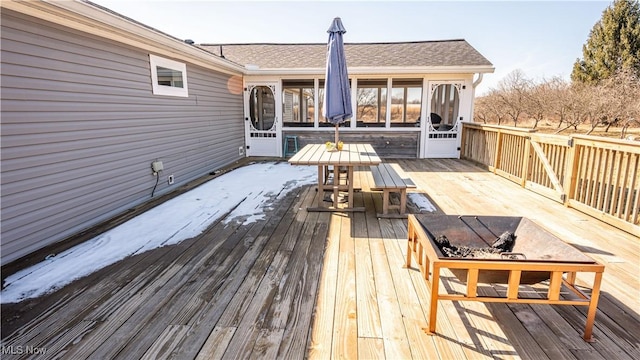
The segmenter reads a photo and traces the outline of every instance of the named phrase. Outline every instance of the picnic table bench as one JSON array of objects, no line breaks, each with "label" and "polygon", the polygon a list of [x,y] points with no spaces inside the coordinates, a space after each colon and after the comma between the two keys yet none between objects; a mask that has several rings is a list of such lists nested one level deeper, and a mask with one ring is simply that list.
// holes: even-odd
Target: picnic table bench
[{"label": "picnic table bench", "polygon": [[[373,178],[374,185],[370,190],[377,191],[383,191],[383,210],[381,214],[379,212],[378,217],[388,218],[389,217],[406,217],[405,213],[406,209],[406,192],[408,188],[416,188],[415,184],[403,171],[398,164],[388,163],[382,163],[370,166],[371,173]],[[400,198],[400,205],[392,205],[390,202],[390,193],[398,193]],[[398,209],[399,214],[390,214],[389,209]]]}]

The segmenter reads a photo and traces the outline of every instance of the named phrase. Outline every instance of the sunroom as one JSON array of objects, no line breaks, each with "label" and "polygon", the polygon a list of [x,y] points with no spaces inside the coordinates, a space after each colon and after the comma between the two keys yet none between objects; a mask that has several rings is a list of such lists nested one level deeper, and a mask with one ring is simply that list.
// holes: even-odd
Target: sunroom
[{"label": "sunroom", "polygon": [[[464,40],[383,43],[361,43],[345,44],[352,96],[353,117],[340,126],[340,138],[346,142],[370,142],[381,156],[399,158],[459,158],[461,122],[472,121],[475,88],[481,82],[483,74],[493,72],[493,65]],[[308,143],[321,143],[332,139],[334,128],[322,115],[326,44],[206,44],[201,47],[245,67],[244,86],[246,151],[248,156],[286,156]]]}]

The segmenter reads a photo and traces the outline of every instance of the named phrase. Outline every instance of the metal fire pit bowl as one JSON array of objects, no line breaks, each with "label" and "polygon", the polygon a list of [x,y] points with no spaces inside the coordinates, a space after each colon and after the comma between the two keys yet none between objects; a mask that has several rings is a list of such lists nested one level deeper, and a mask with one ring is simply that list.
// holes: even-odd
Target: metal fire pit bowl
[{"label": "metal fire pit bowl", "polygon": [[[447,257],[441,252],[434,239],[442,235],[446,236],[451,244],[457,247],[464,246],[475,248],[483,248],[490,247],[499,236],[506,231],[513,233],[515,237],[515,241],[511,256],[496,254],[496,258],[484,258],[480,260],[504,262],[536,262],[584,264],[595,264],[594,260],[550,233],[532,221],[524,217],[494,216],[425,215],[417,215],[416,218],[424,230],[439,259],[475,260],[479,258],[457,257]],[[509,271],[497,270],[480,270],[478,277],[478,282],[485,283],[508,283],[509,277]],[[550,272],[544,271],[522,271],[520,284],[534,284],[550,279]],[[461,282],[466,282],[467,276],[467,269],[450,269]]]},{"label": "metal fire pit bowl", "polygon": [[[588,306],[583,340],[593,341],[592,336],[604,266],[591,259],[526,218],[519,217],[419,215],[408,214],[406,267],[410,268],[414,259],[425,280],[430,296],[428,334],[435,334],[438,300],[545,304],[579,306]],[[436,244],[435,239],[441,235],[445,235],[453,246],[488,247],[505,231],[512,232],[516,237],[512,252],[524,254],[515,259],[503,258],[498,259],[445,257]],[[439,285],[442,269],[449,269],[465,287],[464,292],[457,291],[441,293]],[[519,291],[521,285],[537,283],[546,280],[550,280],[539,286],[548,288],[546,297],[527,297]],[[478,286],[480,282],[506,284],[506,293],[497,293],[491,296],[478,294]],[[590,296],[574,285],[578,274],[593,273],[593,284]],[[560,294],[563,287],[574,295],[567,297]]]}]

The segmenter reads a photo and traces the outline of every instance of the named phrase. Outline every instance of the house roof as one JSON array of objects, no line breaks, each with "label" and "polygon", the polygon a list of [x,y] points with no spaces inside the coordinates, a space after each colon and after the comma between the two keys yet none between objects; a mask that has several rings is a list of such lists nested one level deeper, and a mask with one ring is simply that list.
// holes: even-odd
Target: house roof
[{"label": "house roof", "polygon": [[193,64],[224,73],[235,75],[241,75],[246,71],[245,67],[238,64],[216,56],[201,48],[188,44],[181,40],[99,5],[86,0],[72,1],[0,1],[0,6],[2,13],[6,10],[13,11],[64,26],[85,33],[119,42],[153,54]]},{"label": "house roof", "polygon": [[[7,8],[96,35],[125,43],[156,54],[195,64],[227,73],[252,75],[271,74],[324,74],[326,55],[326,43],[294,43],[212,44],[192,45],[87,0],[75,1],[38,2],[2,1],[2,8]],[[345,51],[350,74],[437,73],[490,73],[494,71],[493,65],[475,49],[463,39],[452,40],[370,43],[345,43]]]},{"label": "house roof", "polygon": [[[348,68],[450,68],[477,68],[475,72],[493,72],[493,66],[490,62],[466,41],[462,39],[453,40],[401,42],[367,43],[345,43],[345,51]],[[326,43],[292,43],[286,44],[264,43],[255,44],[202,44],[198,46],[212,53],[249,68],[258,69],[324,69],[326,58]]]}]

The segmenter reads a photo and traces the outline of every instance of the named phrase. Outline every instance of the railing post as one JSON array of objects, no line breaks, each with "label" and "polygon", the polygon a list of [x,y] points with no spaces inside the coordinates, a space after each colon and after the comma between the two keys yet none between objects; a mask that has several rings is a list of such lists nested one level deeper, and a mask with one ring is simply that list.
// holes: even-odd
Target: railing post
[{"label": "railing post", "polygon": [[521,187],[525,188],[528,178],[528,174],[530,159],[531,139],[530,135],[525,138],[525,144],[524,148],[523,161],[521,172]]},{"label": "railing post", "polygon": [[460,158],[463,159],[467,158],[466,154],[465,153],[466,149],[466,145],[467,133],[469,130],[463,121],[461,124],[462,128],[461,135],[460,154]]},{"label": "railing post", "polygon": [[565,190],[565,195],[562,200],[565,206],[569,206],[569,200],[572,198],[575,191],[576,181],[576,174],[578,166],[576,146],[575,146],[573,137],[570,136],[568,142],[569,149],[566,153],[565,165],[564,174],[565,172],[564,182],[563,186]]},{"label": "railing post", "polygon": [[495,155],[493,164],[494,168],[493,169],[493,173],[495,174],[500,165],[501,160],[502,142],[502,130],[498,129],[496,137]]}]

